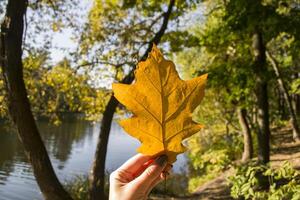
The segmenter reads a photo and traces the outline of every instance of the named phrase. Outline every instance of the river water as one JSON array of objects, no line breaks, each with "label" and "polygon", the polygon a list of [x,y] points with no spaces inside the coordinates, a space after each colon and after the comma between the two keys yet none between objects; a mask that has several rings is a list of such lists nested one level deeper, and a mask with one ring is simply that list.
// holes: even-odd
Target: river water
[{"label": "river water", "polygon": [[[99,124],[93,124],[78,118],[72,117],[66,117],[60,126],[55,126],[50,124],[46,121],[39,121],[38,126],[56,173],[61,182],[71,180],[77,175],[86,175],[90,170],[96,146],[99,133]],[[18,141],[15,131],[11,130],[6,126],[0,124],[0,200],[41,200],[42,196],[36,182],[30,165],[25,157],[22,147]],[[109,173],[117,168],[130,157],[136,154],[136,149],[139,145],[139,141],[131,137],[124,132],[114,120],[112,127],[108,146],[108,150],[106,164],[106,169]],[[174,166],[174,171],[179,172],[184,168],[186,161],[185,155],[180,155]]]}]

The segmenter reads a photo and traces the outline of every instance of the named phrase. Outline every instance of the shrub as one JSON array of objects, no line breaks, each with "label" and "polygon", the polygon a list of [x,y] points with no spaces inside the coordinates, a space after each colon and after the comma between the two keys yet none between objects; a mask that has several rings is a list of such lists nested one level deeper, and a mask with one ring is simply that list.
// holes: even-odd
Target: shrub
[{"label": "shrub", "polygon": [[237,159],[241,156],[241,151],[242,147],[239,133],[231,133],[227,134],[216,134],[211,136],[207,135],[206,139],[210,138],[206,145],[203,140],[204,134],[199,137],[193,137],[189,142],[190,150],[188,154],[190,167],[190,171],[189,178],[190,176],[189,187],[189,191],[192,192],[197,188],[206,182],[215,178],[221,174],[225,170],[230,167],[232,162]]},{"label": "shrub", "polygon": [[[257,165],[256,167],[254,163],[250,163],[249,165],[243,166],[238,167],[235,174],[228,179],[231,186],[231,196],[236,199],[241,198],[247,199],[262,200],[296,200],[300,199],[300,173],[294,169],[289,162],[284,162],[283,165],[277,168],[273,168],[263,165]],[[267,183],[263,182],[267,179]],[[269,186],[266,188],[265,186]]]},{"label": "shrub", "polygon": [[[86,175],[80,175],[76,176],[70,180],[69,180],[65,183],[65,187],[68,192],[70,193],[74,200],[88,200],[89,198],[89,183],[88,176]],[[105,189],[106,194],[108,197],[108,190],[109,192],[108,186],[109,188],[108,181],[108,174],[106,174]]]},{"label": "shrub", "polygon": [[88,199],[88,185],[89,187],[88,177],[83,175],[79,176],[77,176],[74,178],[68,181],[65,185],[65,186],[67,190],[71,195],[74,199],[75,200],[79,200]]}]

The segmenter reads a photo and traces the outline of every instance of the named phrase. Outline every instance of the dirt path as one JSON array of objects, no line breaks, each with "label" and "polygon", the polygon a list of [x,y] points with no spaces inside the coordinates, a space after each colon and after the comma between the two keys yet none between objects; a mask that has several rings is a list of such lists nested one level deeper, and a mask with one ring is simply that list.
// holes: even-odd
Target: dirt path
[{"label": "dirt path", "polygon": [[[283,128],[279,129],[273,129],[271,139],[271,166],[275,167],[281,165],[283,162],[288,160],[296,169],[300,169],[300,143],[294,143],[292,137],[292,133],[291,129],[287,128]],[[170,199],[171,200],[229,200],[234,199],[230,197],[230,189],[226,182],[226,178],[231,175],[233,170],[229,169],[222,174],[218,177],[206,183],[198,188],[191,196],[180,198],[171,197],[165,198],[151,198],[154,200]]]},{"label": "dirt path", "polygon": [[300,142],[297,143],[293,142],[292,134],[292,130],[287,128],[282,128],[284,129],[274,130],[273,133],[274,133],[271,137],[271,166],[275,167],[281,165],[283,162],[288,160],[296,169],[300,169]]}]

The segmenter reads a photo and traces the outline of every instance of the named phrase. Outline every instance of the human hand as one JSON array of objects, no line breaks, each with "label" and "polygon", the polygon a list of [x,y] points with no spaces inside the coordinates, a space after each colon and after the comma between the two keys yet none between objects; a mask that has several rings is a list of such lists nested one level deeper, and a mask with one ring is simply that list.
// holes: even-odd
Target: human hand
[{"label": "human hand", "polygon": [[148,195],[151,191],[158,183],[166,178],[166,173],[171,169],[171,165],[167,165],[167,156],[165,155],[160,156],[154,160],[150,156],[146,156],[141,154],[137,154],[126,162],[119,168],[110,175],[110,185],[109,200],[146,200]]}]

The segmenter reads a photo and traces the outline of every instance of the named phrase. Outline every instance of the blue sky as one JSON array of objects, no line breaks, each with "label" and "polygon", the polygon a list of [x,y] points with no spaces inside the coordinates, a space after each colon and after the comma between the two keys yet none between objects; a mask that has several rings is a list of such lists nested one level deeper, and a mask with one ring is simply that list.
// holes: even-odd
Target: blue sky
[{"label": "blue sky", "polygon": [[[28,9],[27,13],[27,17],[29,20],[31,16],[35,16],[37,22],[41,24],[45,24],[46,30],[35,35],[34,40],[35,38],[36,42],[30,41],[30,38],[27,39],[27,43],[28,42],[35,47],[40,47],[44,45],[46,41],[51,42],[52,46],[50,50],[51,63],[54,64],[59,61],[68,56],[69,53],[75,50],[78,44],[72,37],[74,37],[75,29],[69,28],[70,27],[64,28],[64,27],[59,31],[53,31],[51,25],[48,21],[53,22],[53,20],[45,15],[44,14],[43,19],[39,19],[35,12],[38,12]],[[73,20],[80,24],[84,24],[87,20],[88,14],[94,0],[76,0],[80,3],[76,5],[74,12],[79,15]],[[36,27],[28,24],[27,31],[34,33]]]}]

